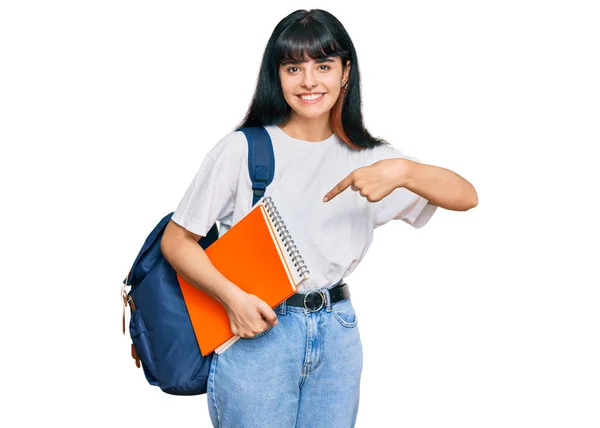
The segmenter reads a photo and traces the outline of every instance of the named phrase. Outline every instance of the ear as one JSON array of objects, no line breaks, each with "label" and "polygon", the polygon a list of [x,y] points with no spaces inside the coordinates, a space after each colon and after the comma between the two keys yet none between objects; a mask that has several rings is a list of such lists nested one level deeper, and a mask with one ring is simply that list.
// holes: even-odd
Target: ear
[{"label": "ear", "polygon": [[346,63],[345,67],[344,65],[343,76],[343,80],[347,82],[349,77],[350,69],[350,61],[349,59]]}]

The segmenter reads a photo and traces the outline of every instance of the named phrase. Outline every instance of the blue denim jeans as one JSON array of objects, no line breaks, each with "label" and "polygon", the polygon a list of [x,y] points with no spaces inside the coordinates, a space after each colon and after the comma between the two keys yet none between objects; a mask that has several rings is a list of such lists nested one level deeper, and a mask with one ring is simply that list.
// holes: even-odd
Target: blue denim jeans
[{"label": "blue denim jeans", "polygon": [[357,318],[350,298],[330,304],[328,287],[321,289],[327,297],[327,303],[318,312],[311,312],[303,307],[290,306],[283,303],[274,308],[280,323],[251,338],[240,338],[221,355],[214,354],[208,379],[207,398],[210,416],[214,427],[227,428],[239,427],[244,428],[347,428],[354,427],[358,412],[360,383],[363,361],[362,346],[357,325]]}]

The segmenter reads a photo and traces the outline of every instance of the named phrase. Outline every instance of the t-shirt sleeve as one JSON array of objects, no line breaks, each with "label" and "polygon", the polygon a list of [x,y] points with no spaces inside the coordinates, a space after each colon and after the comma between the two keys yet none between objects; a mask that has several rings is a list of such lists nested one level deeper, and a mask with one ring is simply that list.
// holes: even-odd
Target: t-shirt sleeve
[{"label": "t-shirt sleeve", "polygon": [[[406,188],[401,187],[396,189],[377,203],[375,219],[375,228],[383,225],[392,220],[402,220],[407,223],[416,228],[421,228],[430,220],[437,208],[437,205],[432,204],[425,198],[413,192]],[[383,159],[394,158],[404,158],[416,162],[420,162],[417,158],[404,155],[400,150],[392,146],[380,146],[372,163],[376,162]]]},{"label": "t-shirt sleeve", "polygon": [[235,198],[240,169],[241,153],[240,141],[239,132],[230,134],[219,141],[215,147],[208,152],[192,181],[178,205],[172,217],[173,221],[188,230],[201,236],[205,236],[216,221],[224,218],[232,214],[235,206]]}]

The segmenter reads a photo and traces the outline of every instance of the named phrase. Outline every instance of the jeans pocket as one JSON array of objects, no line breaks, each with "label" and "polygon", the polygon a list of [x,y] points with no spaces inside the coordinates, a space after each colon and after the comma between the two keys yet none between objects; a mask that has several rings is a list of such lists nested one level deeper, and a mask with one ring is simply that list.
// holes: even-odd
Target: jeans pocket
[{"label": "jeans pocket", "polygon": [[262,332],[257,334],[254,336],[246,338],[244,339],[249,339],[251,340],[260,338],[264,336],[270,332],[274,326],[272,325]]},{"label": "jeans pocket", "polygon": [[357,316],[351,301],[349,297],[330,306],[332,310],[334,316],[341,325],[347,328],[351,328],[356,327],[357,323]]}]

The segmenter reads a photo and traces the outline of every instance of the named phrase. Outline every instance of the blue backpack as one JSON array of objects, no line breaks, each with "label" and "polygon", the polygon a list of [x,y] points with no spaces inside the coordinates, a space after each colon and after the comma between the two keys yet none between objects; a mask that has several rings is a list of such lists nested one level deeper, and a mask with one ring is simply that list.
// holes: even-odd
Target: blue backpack
[{"label": "blue backpack", "polygon": [[[162,254],[160,245],[163,233],[174,212],[164,217],[148,236],[135,260],[122,288],[123,310],[123,334],[125,334],[125,310],[129,305],[130,315],[129,329],[132,342],[132,355],[138,367],[142,366],[145,377],[151,385],[159,386],[165,393],[177,395],[196,395],[206,393],[208,376],[213,354],[202,356],[192,326],[175,272]],[[262,126],[251,128],[239,128],[246,136],[248,144],[248,164],[253,192],[253,206],[258,202],[273,179],[275,162],[272,143],[268,133]],[[207,234],[197,242],[204,250],[218,239],[218,230],[215,222]],[[124,288],[131,287],[128,293]]]}]

